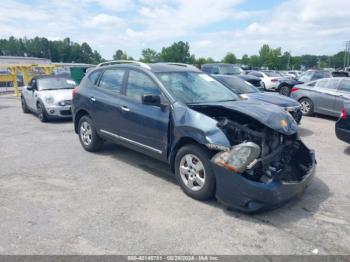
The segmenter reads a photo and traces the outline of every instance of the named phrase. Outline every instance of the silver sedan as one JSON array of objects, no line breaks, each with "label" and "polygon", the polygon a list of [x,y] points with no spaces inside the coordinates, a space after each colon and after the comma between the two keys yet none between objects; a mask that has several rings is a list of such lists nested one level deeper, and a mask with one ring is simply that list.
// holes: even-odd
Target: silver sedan
[{"label": "silver sedan", "polygon": [[292,88],[291,93],[291,97],[298,101],[301,105],[301,110],[304,115],[311,115],[315,113],[338,117],[340,115],[343,105],[344,100],[350,100],[350,78],[338,77],[340,78],[327,78],[321,79],[304,84],[298,85]]},{"label": "silver sedan", "polygon": [[72,91],[77,84],[71,79],[63,77],[53,76],[36,76],[31,81],[29,85],[22,88],[21,99],[23,113],[27,113],[32,112],[38,115],[39,118],[43,123],[53,118],[68,118],[72,117],[71,111],[72,97]]}]

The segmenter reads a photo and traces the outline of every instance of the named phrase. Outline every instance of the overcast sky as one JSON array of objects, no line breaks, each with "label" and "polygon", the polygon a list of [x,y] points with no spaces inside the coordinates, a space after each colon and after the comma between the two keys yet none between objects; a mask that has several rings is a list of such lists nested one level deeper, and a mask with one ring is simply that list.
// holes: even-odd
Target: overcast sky
[{"label": "overcast sky", "polygon": [[0,38],[6,38],[12,35],[19,37],[29,37],[39,36],[46,37],[52,40],[68,37],[77,42],[88,42],[92,48],[98,50],[104,58],[110,59],[116,49],[122,49],[132,56],[138,59],[143,48],[149,47],[159,51],[161,47],[181,40],[190,42],[191,52],[198,56],[212,57],[220,60],[228,51],[233,52],[239,57],[246,53],[250,55],[257,53],[259,48],[263,43],[267,43],[274,47],[282,47],[282,51],[291,51],[292,55],[309,54],[333,54],[344,49],[346,40],[350,40],[350,0],[194,0],[49,0],[1,0],[0,31]]}]

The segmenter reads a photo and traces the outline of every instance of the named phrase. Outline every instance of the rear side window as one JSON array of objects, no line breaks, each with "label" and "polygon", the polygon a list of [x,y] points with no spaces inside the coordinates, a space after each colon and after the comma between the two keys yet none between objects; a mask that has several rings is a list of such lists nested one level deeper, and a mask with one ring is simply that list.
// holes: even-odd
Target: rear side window
[{"label": "rear side window", "polygon": [[343,80],[345,79],[341,80],[341,82],[340,82],[338,90],[346,92],[350,92],[350,80]]},{"label": "rear side window", "polygon": [[313,82],[311,82],[306,85],[309,87],[314,87],[315,86],[317,82],[315,81]]},{"label": "rear side window", "polygon": [[123,69],[109,69],[105,71],[104,72],[99,82],[99,87],[106,90],[115,92],[120,93],[121,91],[125,70]]},{"label": "rear side window", "polygon": [[101,73],[100,69],[99,71],[96,71],[92,73],[88,76],[89,80],[95,85],[96,84],[99,77]]},{"label": "rear side window", "polygon": [[161,95],[161,91],[152,79],[144,73],[132,70],[130,70],[129,73],[128,82],[126,92],[126,96],[141,102],[141,99],[143,95]]},{"label": "rear side window", "polygon": [[317,82],[316,86],[320,88],[326,88],[329,80],[327,79],[322,79],[318,81]]},{"label": "rear side window", "polygon": [[249,75],[251,75],[261,78],[264,76],[260,73],[258,72],[250,72]]},{"label": "rear side window", "polygon": [[330,79],[327,84],[326,88],[331,89],[337,89],[338,85],[340,80],[338,79]]}]

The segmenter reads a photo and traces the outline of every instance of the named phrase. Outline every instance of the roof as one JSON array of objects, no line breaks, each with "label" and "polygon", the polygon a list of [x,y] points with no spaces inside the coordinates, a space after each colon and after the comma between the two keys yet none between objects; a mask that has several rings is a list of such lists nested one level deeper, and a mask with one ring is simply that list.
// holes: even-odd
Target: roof
[{"label": "roof", "polygon": [[107,65],[99,66],[95,67],[96,69],[105,68],[126,67],[132,68],[136,68],[150,71],[155,73],[164,72],[182,72],[186,71],[191,72],[203,72],[200,70],[192,65],[172,62],[164,63],[151,63],[147,64],[135,62],[136,63],[127,62],[129,63],[122,63]]},{"label": "roof", "polygon": [[190,65],[183,64],[179,63],[152,63],[147,65],[151,66],[150,67],[152,72],[156,72],[154,73],[161,72],[172,72],[176,71],[181,72],[186,71],[197,72],[201,72],[199,69],[194,66]]},{"label": "roof", "polygon": [[237,67],[239,66],[235,64],[226,63],[222,63],[218,62],[219,63],[209,63],[201,65],[204,66],[210,65],[208,66],[215,65],[231,65]]}]

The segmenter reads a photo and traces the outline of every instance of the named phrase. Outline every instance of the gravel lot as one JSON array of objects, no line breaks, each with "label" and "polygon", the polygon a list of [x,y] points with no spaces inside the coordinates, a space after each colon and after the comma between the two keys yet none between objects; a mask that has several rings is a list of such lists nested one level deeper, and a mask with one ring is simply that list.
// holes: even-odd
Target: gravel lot
[{"label": "gravel lot", "polygon": [[350,254],[350,146],[336,139],[334,132],[334,119],[322,117],[304,118],[299,132],[308,146],[315,149],[318,162],[316,178],[303,196],[278,209],[258,215],[248,215],[227,210],[215,201],[201,203],[188,197],[179,188],[167,165],[122,147],[110,144],[97,154],[84,152],[69,120],[42,124],[33,114],[23,114],[20,108],[20,100],[10,95],[0,95],[0,254],[314,254]]}]

